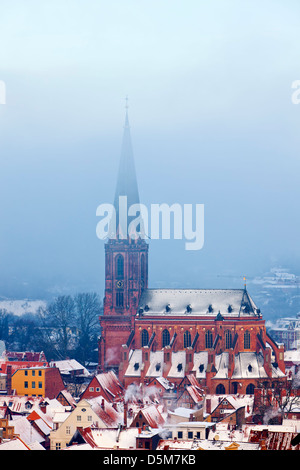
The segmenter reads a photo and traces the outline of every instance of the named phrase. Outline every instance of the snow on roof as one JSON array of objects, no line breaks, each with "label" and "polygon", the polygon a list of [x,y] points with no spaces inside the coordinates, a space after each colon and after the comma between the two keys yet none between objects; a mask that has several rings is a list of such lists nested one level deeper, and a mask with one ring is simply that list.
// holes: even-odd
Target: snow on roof
[{"label": "snow on roof", "polygon": [[158,406],[152,405],[150,405],[140,410],[139,409],[138,413],[142,413],[148,424],[151,428],[158,428],[164,424],[164,420],[162,416],[157,407]]},{"label": "snow on roof", "polygon": [[[191,316],[195,315],[210,316],[216,317],[219,312],[225,317],[253,316],[257,314],[257,308],[253,301],[245,289],[145,289],[141,296],[138,310],[143,309],[142,316],[155,315],[178,315]],[[191,307],[187,312],[187,306]],[[166,310],[168,304],[170,309]]]},{"label": "snow on roof", "polygon": [[56,367],[59,369],[62,374],[67,375],[74,371],[80,371],[82,375],[86,377],[90,377],[91,375],[87,369],[75,359],[68,359],[70,360],[66,360],[56,361],[50,362],[50,367]]},{"label": "snow on roof", "polygon": [[284,352],[284,361],[289,361],[297,363],[300,363],[300,350],[288,350]]},{"label": "snow on roof", "polygon": [[237,442],[224,442],[220,440],[211,441],[209,440],[173,440],[169,439],[167,440],[161,440],[158,445],[156,450],[219,450],[223,450],[233,448],[236,450],[258,450],[260,447],[259,443]]},{"label": "snow on roof", "polygon": [[22,441],[23,440],[18,437],[13,438],[13,439],[6,442],[4,442],[4,441],[0,443],[0,451],[5,450],[30,450],[30,447]]},{"label": "snow on roof", "polygon": [[176,416],[189,418],[192,413],[193,415],[194,411],[194,410],[183,407],[178,407],[172,412],[173,411],[168,411],[168,414],[171,415],[176,415]]},{"label": "snow on roof", "polygon": [[235,357],[234,371],[233,372],[232,379],[267,378],[267,374],[264,368],[264,361],[263,357],[261,353],[251,352],[239,352]]},{"label": "snow on roof", "polygon": [[194,385],[191,385],[186,388],[187,393],[188,393],[194,402],[196,404],[197,404],[203,401],[203,397],[202,395],[199,387]]},{"label": "snow on roof", "polygon": [[167,379],[161,376],[156,378],[157,382],[158,382],[167,390],[173,390],[174,388],[174,384],[172,383]]},{"label": "snow on roof", "polygon": [[[104,392],[105,394],[105,398],[109,399],[113,398],[115,399],[123,396],[124,392],[123,386],[121,384],[115,373],[112,370],[105,373],[102,373],[95,376],[100,386]],[[106,394],[108,393],[109,395]]]},{"label": "snow on roof", "polygon": [[44,419],[45,415],[41,411],[37,412],[35,409],[30,415],[26,417],[30,422],[34,420],[35,425],[39,428],[44,435],[49,435],[51,430],[52,430],[52,423],[51,425]]},{"label": "snow on roof", "polygon": [[146,377],[155,377],[157,378],[161,376],[163,371],[164,363],[164,352],[161,350],[155,352],[151,351],[150,352],[150,364],[148,369],[146,372]]},{"label": "snow on roof", "polygon": [[29,414],[34,406],[39,406],[44,399],[40,397],[25,396],[11,395],[0,395],[0,406],[4,406],[6,404],[11,411],[15,413],[24,414]]},{"label": "snow on roof", "polygon": [[116,411],[112,405],[112,404],[107,401],[101,396],[89,399],[85,399],[91,407],[94,412],[98,415],[104,426],[111,427],[118,427],[119,424],[123,422],[123,418],[121,414]]},{"label": "snow on roof", "polygon": [[244,395],[211,395],[207,394],[205,398],[205,404],[209,399],[211,403],[211,407],[212,413],[216,408],[225,398],[228,402],[235,410],[242,407],[245,407],[245,416],[251,416],[254,402],[254,396],[246,394]]},{"label": "snow on roof", "polygon": [[137,349],[135,350],[130,352],[128,366],[125,373],[125,376],[140,377],[141,373],[142,359],[142,351],[141,349]]},{"label": "snow on roof", "polygon": [[177,378],[184,378],[185,374],[186,360],[186,352],[184,351],[180,351],[176,352],[172,352],[171,364],[172,364],[168,374],[168,377]]},{"label": "snow on roof", "polygon": [[215,365],[217,372],[214,377],[216,379],[227,379],[228,377],[229,356],[228,352],[225,352],[215,356]]},{"label": "snow on roof", "polygon": [[18,419],[10,420],[9,423],[10,426],[14,426],[14,432],[20,436],[24,442],[28,445],[33,442],[37,441],[37,442],[41,443],[45,441],[45,439],[32,425],[25,416],[20,416],[22,417],[18,417]]},{"label": "snow on roof", "polygon": [[120,449],[136,449],[136,439],[139,432],[138,428],[117,429],[95,428],[84,428],[86,429],[80,430],[80,432],[85,441],[93,448],[106,449],[113,449],[118,447]]},{"label": "snow on roof", "polygon": [[200,352],[195,352],[194,355],[194,365],[192,371],[196,371],[196,378],[205,378],[206,376],[206,372],[208,361],[208,351],[204,351]]}]

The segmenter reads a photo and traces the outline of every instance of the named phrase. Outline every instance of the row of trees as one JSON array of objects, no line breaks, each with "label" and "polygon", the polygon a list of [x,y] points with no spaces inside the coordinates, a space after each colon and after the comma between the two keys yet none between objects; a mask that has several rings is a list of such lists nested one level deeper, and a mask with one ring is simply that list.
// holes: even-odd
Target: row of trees
[{"label": "row of trees", "polygon": [[44,351],[48,360],[61,360],[71,356],[86,366],[87,362],[97,361],[97,344],[100,331],[99,317],[102,313],[102,305],[96,293],[79,293],[74,296],[68,295],[59,296],[44,308],[40,308],[36,314],[26,314],[21,317],[17,317],[4,310],[0,310],[0,339],[5,341],[7,349],[22,351],[30,350],[39,351]]}]

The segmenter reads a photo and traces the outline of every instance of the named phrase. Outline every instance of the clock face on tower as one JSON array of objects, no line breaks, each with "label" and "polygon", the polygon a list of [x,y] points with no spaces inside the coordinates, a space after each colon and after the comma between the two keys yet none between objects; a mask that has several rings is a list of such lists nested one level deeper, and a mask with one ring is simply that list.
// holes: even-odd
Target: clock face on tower
[{"label": "clock face on tower", "polygon": [[116,283],[116,288],[117,288],[119,289],[124,287],[124,281],[122,280],[117,280]]}]

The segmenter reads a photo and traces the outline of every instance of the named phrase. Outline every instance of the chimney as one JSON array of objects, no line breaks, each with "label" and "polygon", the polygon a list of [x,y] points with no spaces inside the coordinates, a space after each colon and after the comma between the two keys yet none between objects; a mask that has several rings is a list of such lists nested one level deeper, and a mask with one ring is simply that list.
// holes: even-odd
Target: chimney
[{"label": "chimney", "polygon": [[11,365],[7,365],[6,372],[7,375],[6,380],[7,395],[11,395],[12,391],[11,376],[12,378],[12,367]]},{"label": "chimney", "polygon": [[206,413],[211,414],[211,400],[210,398],[208,399],[207,397],[206,402]]},{"label": "chimney", "polygon": [[124,427],[127,428],[127,408],[128,406],[126,402],[124,402]]}]

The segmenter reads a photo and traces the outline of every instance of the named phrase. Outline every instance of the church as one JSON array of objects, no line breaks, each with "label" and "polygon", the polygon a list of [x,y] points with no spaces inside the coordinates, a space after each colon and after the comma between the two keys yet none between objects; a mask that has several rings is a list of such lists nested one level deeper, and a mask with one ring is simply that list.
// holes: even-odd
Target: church
[{"label": "church", "polygon": [[[98,371],[102,372],[113,369],[125,387],[134,382],[148,384],[156,378],[166,380],[174,384],[179,384],[189,375],[193,374],[203,391],[214,394],[252,394],[259,383],[266,387],[274,387],[276,383],[286,381],[284,361],[284,346],[275,342],[267,333],[265,323],[261,313],[248,292],[246,286],[240,289],[173,289],[167,288],[153,289],[148,287],[148,258],[149,246],[144,237],[133,238],[121,236],[118,230],[114,237],[109,237],[105,244],[105,289],[103,314],[100,318],[101,332],[98,345],[99,357]],[[128,206],[140,203],[127,108],[126,112],[119,169],[116,188],[114,205],[118,221],[118,202],[120,196],[127,196]]]}]

